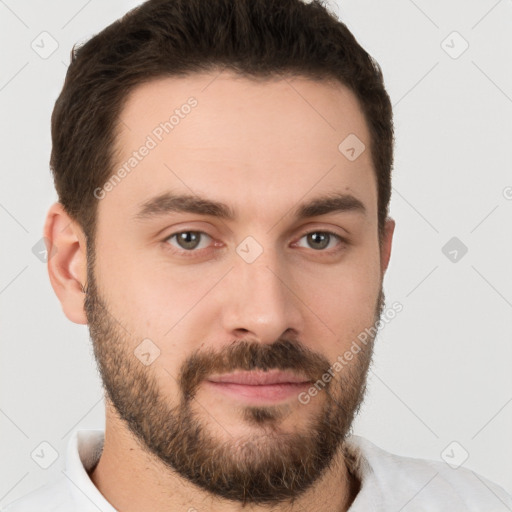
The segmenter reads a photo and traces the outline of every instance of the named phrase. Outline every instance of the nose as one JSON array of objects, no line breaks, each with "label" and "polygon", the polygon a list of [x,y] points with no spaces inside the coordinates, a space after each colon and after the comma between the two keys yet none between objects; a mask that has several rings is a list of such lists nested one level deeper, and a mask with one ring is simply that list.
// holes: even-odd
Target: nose
[{"label": "nose", "polygon": [[297,286],[294,282],[289,268],[279,262],[277,257],[269,251],[265,251],[255,262],[250,263],[240,260],[235,262],[235,266],[229,275],[228,287],[221,309],[223,328],[226,334],[232,339],[249,338],[262,343],[271,344],[281,337],[300,336],[304,327],[303,304],[296,295]]}]

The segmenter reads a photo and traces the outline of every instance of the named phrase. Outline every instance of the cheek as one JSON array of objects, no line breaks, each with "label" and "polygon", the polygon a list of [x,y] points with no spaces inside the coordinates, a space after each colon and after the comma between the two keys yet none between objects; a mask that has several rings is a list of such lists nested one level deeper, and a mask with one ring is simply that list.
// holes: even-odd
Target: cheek
[{"label": "cheek", "polygon": [[135,339],[151,338],[164,350],[169,350],[175,340],[183,339],[186,329],[201,322],[205,308],[208,304],[207,295],[226,271],[215,265],[204,265],[192,271],[190,266],[171,265],[165,257],[149,258],[146,251],[130,249],[130,258],[124,257],[123,253],[129,253],[116,246],[115,250],[102,252],[101,265],[97,262],[98,268],[97,273],[101,275],[100,291],[109,305],[109,310]]},{"label": "cheek", "polygon": [[[375,311],[381,285],[380,267],[377,258],[365,258],[360,255],[352,261],[333,267],[320,278],[316,276],[302,277],[301,283],[302,293],[305,302],[319,321],[315,323],[325,334],[330,341],[326,346],[327,353],[332,351],[334,345],[337,352],[349,345],[363,331],[375,323]],[[330,350],[327,345],[331,346]]]}]

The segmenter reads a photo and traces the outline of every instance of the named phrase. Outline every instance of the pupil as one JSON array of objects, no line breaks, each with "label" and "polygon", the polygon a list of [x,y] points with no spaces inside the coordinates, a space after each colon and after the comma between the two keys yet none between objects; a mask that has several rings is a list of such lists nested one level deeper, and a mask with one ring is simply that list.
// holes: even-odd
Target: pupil
[{"label": "pupil", "polygon": [[[313,245],[317,245],[318,246],[313,248],[317,249],[320,249],[325,248],[328,244],[329,238],[327,234],[323,233],[312,233],[308,235],[309,241],[313,243]],[[318,242],[320,242],[320,245],[318,245]]]},{"label": "pupil", "polygon": [[195,247],[198,237],[196,236],[198,235],[193,232],[185,232],[180,234],[179,238],[185,248],[191,248]]}]

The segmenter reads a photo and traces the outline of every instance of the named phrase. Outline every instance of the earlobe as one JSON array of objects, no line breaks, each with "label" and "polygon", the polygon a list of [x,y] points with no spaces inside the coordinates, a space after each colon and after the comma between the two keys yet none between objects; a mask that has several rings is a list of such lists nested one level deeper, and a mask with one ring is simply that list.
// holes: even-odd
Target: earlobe
[{"label": "earlobe", "polygon": [[388,217],[385,224],[384,233],[381,245],[380,253],[381,263],[381,271],[382,277],[387,270],[391,254],[392,242],[395,226],[395,221]]},{"label": "earlobe", "polygon": [[46,241],[48,253],[47,267],[51,284],[62,306],[64,312],[68,319],[75,323],[82,324],[88,324],[84,309],[85,295],[82,288],[86,285],[87,272],[86,251],[86,240],[83,231],[77,222],[72,219],[66,212],[62,204],[57,202],[52,205],[48,211],[44,228],[44,236]]}]

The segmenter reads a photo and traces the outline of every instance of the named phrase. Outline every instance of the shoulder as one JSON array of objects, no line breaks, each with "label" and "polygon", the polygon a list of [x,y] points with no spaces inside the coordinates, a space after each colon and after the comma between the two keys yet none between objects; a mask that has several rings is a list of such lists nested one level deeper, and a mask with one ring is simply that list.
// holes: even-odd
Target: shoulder
[{"label": "shoulder", "polygon": [[[461,467],[454,469],[444,462],[401,456],[388,452],[359,436],[351,436],[347,441],[347,448],[352,457],[352,463],[355,471],[361,479],[360,501],[366,503],[367,499],[376,505],[372,510],[384,510],[391,506],[406,510],[487,511],[512,511],[512,496],[501,487],[469,469]],[[386,503],[387,507],[379,508],[378,503]],[[354,504],[358,502],[359,494]]]},{"label": "shoulder", "polygon": [[0,512],[72,512],[76,509],[73,501],[72,496],[69,492],[67,482],[63,477],[60,478],[36,489],[11,503],[0,508]]}]

